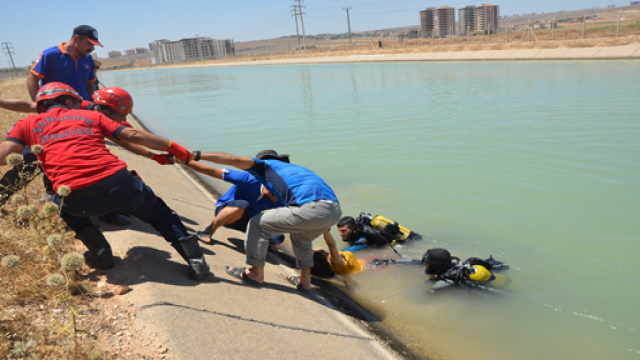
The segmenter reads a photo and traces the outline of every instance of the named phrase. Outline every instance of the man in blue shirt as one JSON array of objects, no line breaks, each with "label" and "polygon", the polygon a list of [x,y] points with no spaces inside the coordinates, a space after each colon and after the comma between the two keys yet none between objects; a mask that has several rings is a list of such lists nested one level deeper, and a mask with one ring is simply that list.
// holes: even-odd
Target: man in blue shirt
[{"label": "man in blue shirt", "polygon": [[95,90],[95,84],[96,78],[94,69],[95,65],[90,53],[94,50],[94,45],[103,46],[98,40],[98,31],[89,25],[82,25],[75,28],[71,40],[44,50],[36,62],[32,67],[27,79],[27,84],[30,95],[34,101],[38,91],[41,86],[51,82],[60,82],[69,85],[81,95],[84,100],[91,101],[91,95]]},{"label": "man in blue shirt", "polygon": [[285,233],[289,233],[297,265],[301,270],[301,276],[288,278],[301,292],[309,291],[311,287],[311,268],[313,264],[313,254],[312,241],[338,222],[342,214],[337,197],[331,188],[317,175],[304,167],[273,159],[261,160],[248,157],[241,157],[223,153],[202,153],[195,160],[201,159],[246,170],[256,178],[284,206],[264,211],[250,218],[245,239],[246,262],[251,268],[226,267],[226,272],[248,283],[260,286],[264,281],[265,258],[268,250],[270,235]]},{"label": "man in blue shirt", "polygon": [[[201,173],[234,184],[226,193],[219,198],[216,204],[214,221],[202,231],[197,232],[199,240],[207,244],[212,244],[212,236],[218,228],[222,226],[243,232],[247,229],[249,219],[262,211],[275,208],[284,205],[248,172],[229,169],[218,169],[196,162],[191,162],[188,166]],[[274,150],[266,150],[258,153],[255,158],[263,160],[270,159],[277,159],[289,163],[289,155],[278,155]],[[284,239],[283,235],[271,235],[270,245],[279,245]]]}]

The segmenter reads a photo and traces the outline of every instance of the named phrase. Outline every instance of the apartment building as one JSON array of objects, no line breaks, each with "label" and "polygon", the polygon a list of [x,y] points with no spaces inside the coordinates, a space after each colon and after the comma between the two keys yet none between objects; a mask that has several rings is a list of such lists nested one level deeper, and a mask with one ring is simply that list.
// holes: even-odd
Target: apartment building
[{"label": "apartment building", "polygon": [[455,9],[447,6],[443,6],[436,8],[428,8],[420,12],[422,37],[446,37],[455,32]]},{"label": "apartment building", "polygon": [[467,32],[472,33],[475,31],[475,6],[470,5],[459,9],[458,12],[458,22],[459,26],[458,35],[467,35]]},{"label": "apartment building", "polygon": [[200,37],[196,38],[189,38],[176,41],[171,41],[164,39],[155,41],[149,44],[150,49],[152,65],[156,65],[179,62],[205,60],[218,59],[235,55],[235,48],[233,40],[216,40],[209,38]]},{"label": "apartment building", "polygon": [[424,10],[420,11],[420,27],[421,37],[425,38],[429,38],[435,35],[434,31],[435,27],[435,20],[436,8],[427,8]]},{"label": "apartment building", "polygon": [[475,29],[479,34],[497,33],[498,29],[499,19],[499,6],[490,4],[483,4],[475,8]]},{"label": "apartment building", "polygon": [[435,23],[434,25],[437,37],[446,37],[455,33],[455,9],[451,7],[447,6],[443,6],[436,8]]}]

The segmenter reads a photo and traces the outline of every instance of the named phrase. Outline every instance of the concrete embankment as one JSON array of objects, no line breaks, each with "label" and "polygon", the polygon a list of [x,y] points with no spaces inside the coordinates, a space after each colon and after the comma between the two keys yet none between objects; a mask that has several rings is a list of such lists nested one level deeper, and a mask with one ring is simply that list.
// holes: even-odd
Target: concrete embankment
[{"label": "concrete embankment", "polygon": [[430,61],[501,61],[517,60],[521,61],[550,60],[626,60],[635,59],[640,60],[640,44],[630,44],[632,45],[619,46],[576,48],[534,49],[500,50],[459,51],[439,52],[418,52],[399,54],[385,54],[315,57],[303,57],[291,59],[284,59],[249,61],[225,62],[209,64],[185,65],[176,67],[206,67],[231,66],[280,65],[319,64],[342,63],[388,62],[408,61],[415,62]]},{"label": "concrete embankment", "polygon": [[[343,307],[324,290],[315,286],[310,295],[302,295],[285,278],[297,272],[270,254],[267,259],[265,286],[259,288],[247,285],[225,273],[224,265],[245,267],[242,234],[228,229],[220,229],[215,235],[214,246],[202,246],[213,273],[200,283],[186,279],[187,266],[175,251],[149,226],[132,217],[132,225],[126,229],[103,225],[105,234],[113,246],[115,255],[122,259],[114,269],[106,272],[109,284],[127,285],[133,289],[121,297],[138,309],[137,330],[153,335],[169,349],[166,359],[334,359],[338,358],[361,359],[401,359],[370,327],[375,327],[376,318],[362,310],[353,312]],[[178,166],[161,166],[154,162],[117,147],[109,147],[116,155],[127,162],[130,170],[135,170],[150,187],[177,213],[191,232],[205,227],[213,218],[215,199],[187,173]]]}]

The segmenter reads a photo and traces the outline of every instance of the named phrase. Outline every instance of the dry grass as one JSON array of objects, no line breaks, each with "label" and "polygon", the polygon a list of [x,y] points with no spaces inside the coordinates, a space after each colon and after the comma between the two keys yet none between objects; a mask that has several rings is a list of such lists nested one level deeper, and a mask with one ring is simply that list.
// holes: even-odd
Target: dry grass
[{"label": "dry grass", "polygon": [[[3,261],[0,267],[0,309],[0,358],[5,359],[27,358],[32,359],[105,359],[92,336],[98,332],[101,325],[93,328],[83,326],[79,316],[89,310],[91,301],[95,296],[86,277],[77,270],[62,269],[61,258],[66,254],[79,252],[72,233],[56,213],[47,216],[43,211],[45,194],[41,179],[34,179],[31,183],[15,194],[0,210],[0,257]],[[0,82],[0,98],[29,98],[25,82],[23,78]],[[25,115],[0,109],[0,130],[3,139],[14,123]],[[60,274],[62,281],[59,288],[50,287],[47,280],[51,274]],[[60,235],[61,244],[47,243],[50,235]],[[19,264],[14,267],[8,261],[13,256],[19,257]],[[29,214],[22,216],[18,214],[21,207],[27,207]],[[0,167],[3,174],[12,167]]]}]

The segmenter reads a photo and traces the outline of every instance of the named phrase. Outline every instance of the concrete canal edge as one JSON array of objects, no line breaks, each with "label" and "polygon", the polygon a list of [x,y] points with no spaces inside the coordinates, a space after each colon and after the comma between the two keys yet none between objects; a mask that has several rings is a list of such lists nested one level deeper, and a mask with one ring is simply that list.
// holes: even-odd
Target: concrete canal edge
[{"label": "concrete canal edge", "polygon": [[[396,353],[397,356],[412,360],[428,360],[429,358],[414,351],[406,345],[404,341],[386,327],[380,318],[352,299],[331,282],[319,279],[313,279],[313,283],[317,288],[321,298],[327,301],[335,308],[359,321],[353,322],[360,326],[363,331],[372,333],[380,344]],[[191,169],[185,166],[180,166],[180,171],[184,173],[187,177],[191,179],[194,187],[198,187],[210,195],[210,199],[214,201],[224,193],[225,189],[222,185],[218,187],[213,183],[205,182]],[[129,120],[136,128],[140,128],[150,132],[149,130],[139,118],[132,113]],[[293,263],[287,264],[285,260],[280,260],[284,265],[293,266]]]},{"label": "concrete canal edge", "polygon": [[447,52],[417,52],[397,54],[384,54],[314,57],[305,57],[289,59],[264,60],[229,62],[172,66],[167,68],[218,67],[272,65],[289,65],[347,63],[398,62],[464,61],[531,61],[554,60],[640,60],[640,44],[630,44],[632,45],[583,48],[528,49],[506,50],[451,51]]}]

